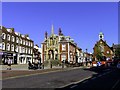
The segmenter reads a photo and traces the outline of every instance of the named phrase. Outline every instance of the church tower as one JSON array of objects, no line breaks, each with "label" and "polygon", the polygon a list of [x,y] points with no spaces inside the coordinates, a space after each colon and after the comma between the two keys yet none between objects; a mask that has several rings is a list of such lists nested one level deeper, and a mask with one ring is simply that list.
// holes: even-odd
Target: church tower
[{"label": "church tower", "polygon": [[104,35],[101,31],[99,34],[99,40],[103,39],[102,40],[105,38],[104,37]]}]

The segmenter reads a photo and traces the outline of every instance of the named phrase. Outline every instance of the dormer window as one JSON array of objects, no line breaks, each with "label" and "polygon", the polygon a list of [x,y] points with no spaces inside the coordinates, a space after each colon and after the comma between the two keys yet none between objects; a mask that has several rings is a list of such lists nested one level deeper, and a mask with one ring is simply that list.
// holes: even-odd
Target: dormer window
[{"label": "dormer window", "polygon": [[10,41],[10,35],[8,33],[7,38],[7,40]]},{"label": "dormer window", "polygon": [[4,33],[2,33],[2,38],[5,39],[6,38],[6,34]]}]

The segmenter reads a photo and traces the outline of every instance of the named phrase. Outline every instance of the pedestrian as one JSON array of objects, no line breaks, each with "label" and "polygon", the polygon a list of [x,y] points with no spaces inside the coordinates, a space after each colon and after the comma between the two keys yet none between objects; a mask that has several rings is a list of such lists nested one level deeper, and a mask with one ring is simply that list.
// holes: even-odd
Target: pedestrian
[{"label": "pedestrian", "polygon": [[13,59],[8,58],[7,64],[8,64],[7,70],[11,70],[12,60]]}]

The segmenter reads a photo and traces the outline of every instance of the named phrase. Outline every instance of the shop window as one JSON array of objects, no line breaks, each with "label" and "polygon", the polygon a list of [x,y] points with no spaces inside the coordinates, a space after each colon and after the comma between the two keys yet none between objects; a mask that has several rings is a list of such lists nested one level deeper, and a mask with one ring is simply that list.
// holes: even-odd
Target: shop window
[{"label": "shop window", "polygon": [[62,55],[61,57],[62,61],[65,60],[66,60],[66,55]]}]

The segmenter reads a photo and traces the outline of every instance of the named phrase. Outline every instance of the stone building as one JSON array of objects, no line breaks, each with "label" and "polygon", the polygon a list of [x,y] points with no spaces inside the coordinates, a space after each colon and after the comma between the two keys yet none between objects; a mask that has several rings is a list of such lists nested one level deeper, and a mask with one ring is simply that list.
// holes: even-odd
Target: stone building
[{"label": "stone building", "polygon": [[44,62],[46,60],[50,60],[50,59],[54,60],[58,60],[62,61],[65,60],[72,63],[77,63],[78,61],[79,56],[80,58],[80,54],[82,50],[80,47],[79,49],[76,43],[75,43],[73,39],[70,38],[70,36],[65,36],[62,32],[61,28],[59,28],[58,35],[56,34],[54,34],[54,28],[52,24],[51,34],[49,37],[47,32],[45,32],[45,38],[42,44],[41,45],[42,53],[41,57],[42,55],[42,62]]},{"label": "stone building", "polygon": [[14,28],[9,28],[1,27],[2,35],[1,34],[2,38],[2,44],[1,42],[2,49],[1,47],[2,51],[2,61],[4,65],[6,63],[8,58],[11,58],[13,60],[13,64],[25,64],[29,61],[28,60],[32,61],[33,55],[33,49],[34,43],[29,37],[29,35],[24,35],[14,31]]},{"label": "stone building", "polygon": [[96,61],[97,59],[96,55],[98,54],[99,51],[101,53],[103,58],[101,59],[105,60],[112,59],[114,54],[113,50],[112,49],[107,43],[104,39],[104,34],[101,32],[100,31],[99,38],[99,42],[98,40],[93,49],[94,53],[93,51],[93,57]]}]

